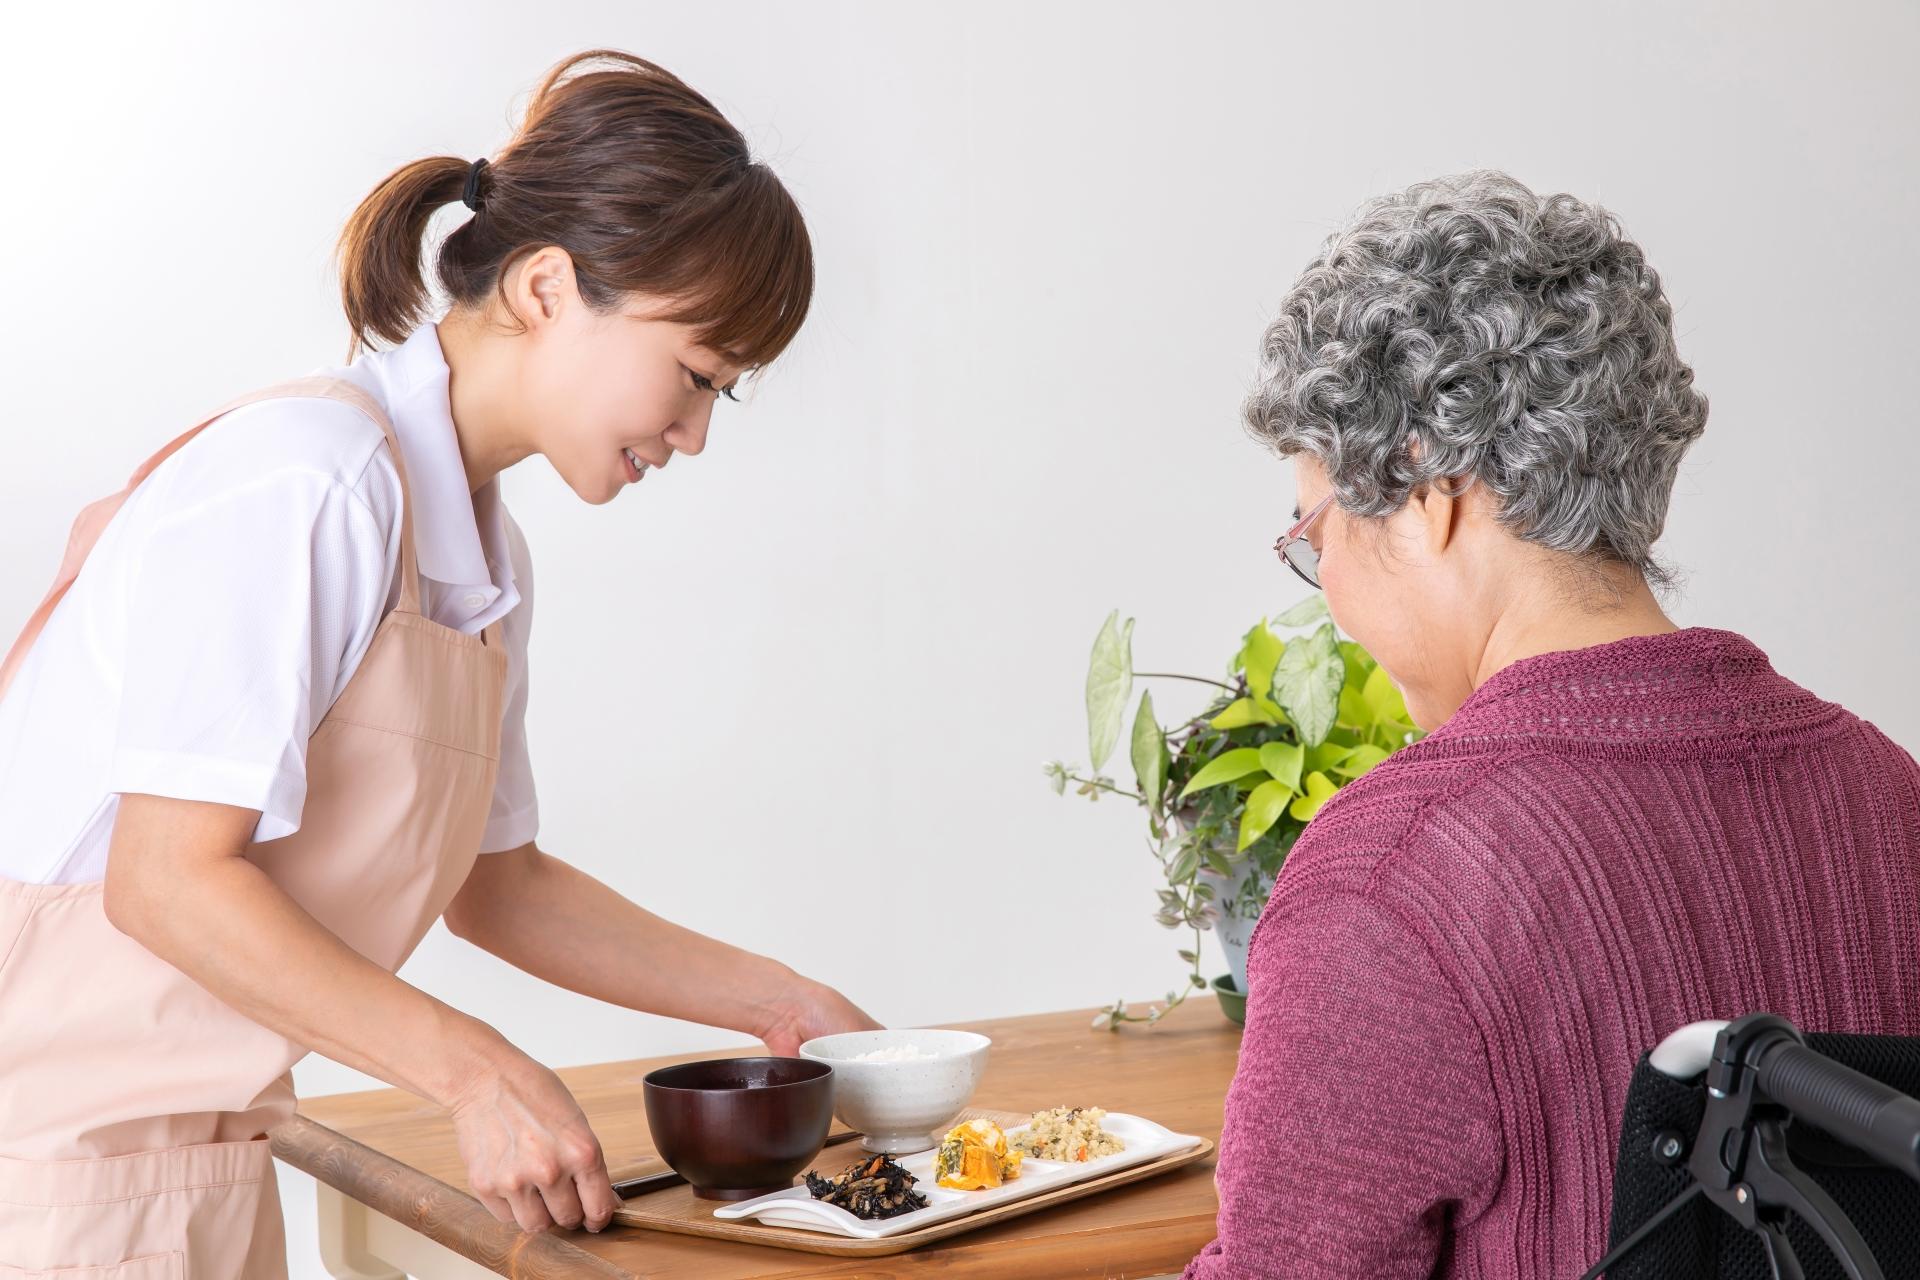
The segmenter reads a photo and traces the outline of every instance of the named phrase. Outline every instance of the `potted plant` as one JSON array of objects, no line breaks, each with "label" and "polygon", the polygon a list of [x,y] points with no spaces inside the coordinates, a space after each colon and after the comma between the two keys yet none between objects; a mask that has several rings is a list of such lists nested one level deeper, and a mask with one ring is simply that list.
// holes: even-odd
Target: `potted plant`
[{"label": "potted plant", "polygon": [[[1144,1014],[1130,1014],[1123,999],[1096,1015],[1094,1026],[1115,1029],[1127,1021],[1156,1022],[1195,990],[1207,987],[1199,955],[1201,931],[1216,931],[1232,971],[1213,982],[1230,1017],[1245,1005],[1247,945],[1282,863],[1308,821],[1337,790],[1419,736],[1391,679],[1356,642],[1339,638],[1322,597],[1314,596],[1248,630],[1223,679],[1133,669],[1131,642],[1134,621],[1110,613],[1094,642],[1086,685],[1090,764],[1084,773],[1057,760],[1044,766],[1057,794],[1071,784],[1091,800],[1108,793],[1132,799],[1146,810],[1148,843],[1166,878],[1155,919],[1169,929],[1192,930],[1192,943],[1177,952],[1188,968],[1185,983]],[[1128,736],[1135,787],[1129,790],[1101,771],[1117,745],[1135,678],[1182,680],[1218,689],[1198,715],[1167,727],[1158,721],[1150,689],[1142,691]]]}]

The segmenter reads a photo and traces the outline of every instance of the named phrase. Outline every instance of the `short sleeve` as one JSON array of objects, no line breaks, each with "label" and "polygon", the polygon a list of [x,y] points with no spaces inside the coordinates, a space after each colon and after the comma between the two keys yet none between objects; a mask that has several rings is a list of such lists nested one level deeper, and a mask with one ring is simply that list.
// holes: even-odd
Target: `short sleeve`
[{"label": "short sleeve", "polygon": [[267,471],[153,515],[127,587],[127,655],[106,789],[221,803],[260,811],[255,840],[278,839],[298,830],[305,798],[307,741],[369,645],[384,612],[397,544],[361,496],[337,476],[291,465]]},{"label": "short sleeve", "polygon": [[504,699],[498,775],[480,850],[483,854],[509,851],[534,841],[538,828],[538,810],[525,723],[528,694],[528,652],[533,606],[533,571],[527,543],[517,523],[505,516],[515,586],[521,599],[502,619],[502,636],[508,655],[507,685]]},{"label": "short sleeve", "polygon": [[1443,973],[1434,966],[1423,943],[1389,911],[1367,896],[1341,891],[1289,903],[1287,916],[1263,921],[1250,956],[1248,1018],[1235,1077],[1228,1095],[1216,1177],[1220,1198],[1216,1240],[1188,1265],[1186,1277],[1425,1278],[1443,1255],[1452,1220],[1482,1210],[1494,1195],[1501,1164],[1498,1121],[1480,1035]]}]

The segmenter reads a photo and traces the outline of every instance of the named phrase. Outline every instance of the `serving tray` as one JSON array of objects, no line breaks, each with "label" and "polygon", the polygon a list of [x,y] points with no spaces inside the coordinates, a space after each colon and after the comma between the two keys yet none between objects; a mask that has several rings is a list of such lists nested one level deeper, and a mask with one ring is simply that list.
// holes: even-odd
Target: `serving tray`
[{"label": "serving tray", "polygon": [[[932,1170],[933,1150],[899,1158],[930,1202],[928,1208],[878,1221],[861,1220],[843,1209],[815,1200],[803,1185],[736,1204],[699,1200],[684,1185],[642,1196],[616,1210],[613,1220],[625,1225],[837,1256],[879,1256],[902,1253],[946,1238],[1157,1175],[1206,1158],[1214,1145],[1202,1136],[1176,1134],[1143,1117],[1109,1112],[1103,1126],[1126,1144],[1125,1151],[1080,1164],[1025,1158],[1020,1176],[998,1188],[966,1192],[937,1187]],[[830,1176],[862,1157],[858,1147],[828,1148],[815,1160],[814,1171]],[[974,1108],[963,1111],[956,1121],[983,1117],[999,1123],[1012,1136],[1029,1122],[1031,1115]]]}]

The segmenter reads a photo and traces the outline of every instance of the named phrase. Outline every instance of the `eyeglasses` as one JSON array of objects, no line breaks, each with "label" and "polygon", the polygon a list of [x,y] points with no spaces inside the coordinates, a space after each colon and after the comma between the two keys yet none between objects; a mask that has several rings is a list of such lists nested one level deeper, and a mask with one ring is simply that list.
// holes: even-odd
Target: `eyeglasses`
[{"label": "eyeglasses", "polygon": [[1316,589],[1320,587],[1318,576],[1319,553],[1308,537],[1308,532],[1329,506],[1335,496],[1330,493],[1297,521],[1290,530],[1277,540],[1274,549],[1282,560],[1301,578]]}]

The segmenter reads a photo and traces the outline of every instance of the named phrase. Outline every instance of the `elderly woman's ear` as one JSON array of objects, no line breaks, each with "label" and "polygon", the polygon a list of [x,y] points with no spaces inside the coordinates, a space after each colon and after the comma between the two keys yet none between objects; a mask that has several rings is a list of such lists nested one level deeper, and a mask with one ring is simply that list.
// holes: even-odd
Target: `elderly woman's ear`
[{"label": "elderly woman's ear", "polygon": [[[1458,544],[1462,530],[1462,522],[1469,514],[1463,505],[1474,488],[1473,475],[1467,475],[1417,483],[1413,486],[1403,511],[1417,522],[1421,549],[1430,563],[1436,563],[1443,554]],[[1407,441],[1406,451],[1409,462],[1416,471],[1422,467],[1422,446],[1417,436]],[[1490,509],[1483,513],[1487,519],[1496,518],[1497,512]],[[1476,500],[1486,497],[1483,491],[1473,495]]]},{"label": "elderly woman's ear", "polygon": [[1460,508],[1460,500],[1447,493],[1438,484],[1428,484],[1416,491],[1409,503],[1409,509],[1418,516],[1421,525],[1423,546],[1429,557],[1436,560],[1458,541],[1459,524],[1464,514]]}]

